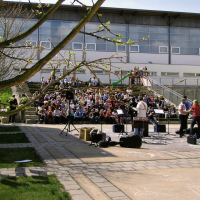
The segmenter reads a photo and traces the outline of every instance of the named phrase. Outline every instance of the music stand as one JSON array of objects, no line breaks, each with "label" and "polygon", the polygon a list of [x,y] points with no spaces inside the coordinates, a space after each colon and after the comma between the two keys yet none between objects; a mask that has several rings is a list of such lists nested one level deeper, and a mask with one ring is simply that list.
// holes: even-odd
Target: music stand
[{"label": "music stand", "polygon": [[163,110],[161,109],[154,109],[155,114],[158,114],[158,122],[159,120],[159,114],[165,114]]},{"label": "music stand", "polygon": [[[67,93],[66,91],[66,100],[68,97],[69,102],[69,117],[68,115],[69,120],[68,121],[63,129],[60,134],[62,134],[64,131],[65,129],[67,131],[66,135],[67,137],[68,132],[72,132],[73,130],[77,130],[75,131],[80,132],[78,130],[74,125],[72,120],[71,119],[72,116],[70,114],[71,114],[70,109],[70,100],[73,99],[73,93],[68,91]],[[70,130],[70,125],[71,125],[75,128],[72,130]]]},{"label": "music stand", "polygon": [[[159,114],[164,114],[164,111],[161,109],[154,109],[155,114]],[[159,131],[157,132],[158,134],[159,136]],[[158,119],[159,119],[159,115],[158,115]],[[160,139],[161,139],[161,138],[160,137]]]},{"label": "music stand", "polygon": [[[119,115],[124,115],[125,117],[125,114],[123,110],[124,109],[117,109],[118,116]],[[122,136],[124,132],[127,136],[128,135],[127,130],[127,121],[126,123],[126,132],[121,131],[119,135],[118,134],[118,138],[121,134]]]}]

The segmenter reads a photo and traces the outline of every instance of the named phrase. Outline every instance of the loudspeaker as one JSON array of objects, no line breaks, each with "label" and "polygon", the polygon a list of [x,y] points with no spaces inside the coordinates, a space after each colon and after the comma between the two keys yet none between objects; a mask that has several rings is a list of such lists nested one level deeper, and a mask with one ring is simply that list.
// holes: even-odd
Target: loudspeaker
[{"label": "loudspeaker", "polygon": [[166,132],[166,125],[155,125],[154,128],[154,132]]},{"label": "loudspeaker", "polygon": [[187,139],[187,143],[196,145],[196,137],[192,136],[188,136]]},{"label": "loudspeaker", "polygon": [[74,93],[70,91],[66,91],[66,99],[70,100],[74,99]]},{"label": "loudspeaker", "polygon": [[113,132],[118,133],[124,132],[124,125],[119,124],[115,124],[114,126],[113,124]]}]

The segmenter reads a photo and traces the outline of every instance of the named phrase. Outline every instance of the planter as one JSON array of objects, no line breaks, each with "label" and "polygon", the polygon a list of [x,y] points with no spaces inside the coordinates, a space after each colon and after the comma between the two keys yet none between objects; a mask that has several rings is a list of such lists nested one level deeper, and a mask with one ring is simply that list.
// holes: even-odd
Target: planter
[{"label": "planter", "polygon": [[1,124],[5,124],[8,123],[8,117],[2,117],[1,120]]}]

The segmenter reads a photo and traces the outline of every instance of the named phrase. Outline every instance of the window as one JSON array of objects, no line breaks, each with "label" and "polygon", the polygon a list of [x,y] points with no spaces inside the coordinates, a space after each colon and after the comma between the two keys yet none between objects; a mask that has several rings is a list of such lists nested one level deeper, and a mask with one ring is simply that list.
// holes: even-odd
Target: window
[{"label": "window", "polygon": [[51,43],[48,41],[40,41],[40,45],[42,48],[42,46],[47,48],[45,49],[51,49]]},{"label": "window", "polygon": [[[122,75],[126,75],[131,72],[129,71],[123,71],[122,69]],[[115,71],[115,73],[121,75],[121,71]]]},{"label": "window", "polygon": [[168,53],[168,47],[166,46],[159,46],[159,53]]},{"label": "window", "polygon": [[[89,73],[93,74],[94,73],[99,74],[104,74],[104,71],[102,70],[91,70],[93,71]],[[92,72],[93,72],[93,73],[92,73]]]},{"label": "window", "polygon": [[184,78],[185,77],[188,77],[195,76],[195,73],[183,73]]},{"label": "window", "polygon": [[94,50],[95,52],[96,48],[96,44],[94,43],[86,43],[86,46],[87,50]]},{"label": "window", "polygon": [[28,46],[37,46],[37,42],[35,41],[28,40],[26,41]]},{"label": "window", "polygon": [[78,69],[77,71],[76,69],[76,74],[85,74],[85,70],[83,69]]},{"label": "window", "polygon": [[83,43],[73,42],[72,45],[72,49],[75,50],[83,50]]},{"label": "window", "polygon": [[148,76],[157,76],[157,72],[149,72],[148,70]]},{"label": "window", "polygon": [[179,73],[177,72],[161,72],[161,76],[174,76],[178,77],[179,75]]},{"label": "window", "polygon": [[120,51],[125,52],[126,50],[126,45],[117,45],[117,51]]},{"label": "window", "polygon": [[131,45],[130,47],[129,45],[130,52],[139,52],[139,45]]},{"label": "window", "polygon": [[180,47],[171,47],[171,53],[174,54],[180,54]]}]

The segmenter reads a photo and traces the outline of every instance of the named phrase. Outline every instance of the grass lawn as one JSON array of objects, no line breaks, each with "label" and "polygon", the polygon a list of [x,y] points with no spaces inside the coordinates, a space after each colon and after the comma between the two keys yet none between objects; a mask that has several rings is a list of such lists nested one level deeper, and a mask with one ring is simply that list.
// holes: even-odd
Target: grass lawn
[{"label": "grass lawn", "polygon": [[[0,148],[0,168],[8,168],[25,167],[38,166],[42,166],[44,165],[38,156],[35,152],[34,148],[33,148],[27,147],[29,148]],[[32,162],[24,163],[13,163],[14,161],[27,160],[25,159],[32,160]]]},{"label": "grass lawn", "polygon": [[19,127],[17,126],[0,126],[0,132],[16,132],[21,131]]},{"label": "grass lawn", "polygon": [[0,134],[0,144],[4,144],[15,143],[30,143],[29,139],[28,139],[24,133],[18,133],[16,134]]},{"label": "grass lawn", "polygon": [[[2,102],[2,103],[6,103],[7,100],[11,97],[12,97],[12,92],[11,88],[10,88],[0,91],[0,98]],[[7,106],[2,106],[4,108]]]},{"label": "grass lawn", "polygon": [[65,190],[62,184],[60,184],[55,175],[48,175],[50,176],[45,176],[25,177],[23,176],[15,178],[6,178],[0,179],[0,199],[5,200],[71,200],[70,196]]}]

